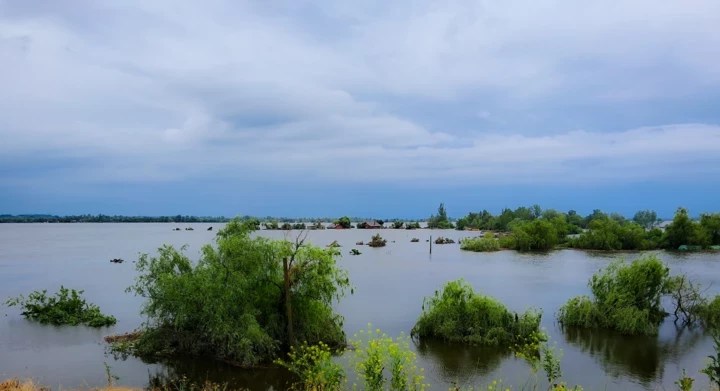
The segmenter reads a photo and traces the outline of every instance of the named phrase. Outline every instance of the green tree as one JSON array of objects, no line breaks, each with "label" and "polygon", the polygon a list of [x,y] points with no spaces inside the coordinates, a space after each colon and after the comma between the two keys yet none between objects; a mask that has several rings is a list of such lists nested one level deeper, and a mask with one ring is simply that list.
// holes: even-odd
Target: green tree
[{"label": "green tree", "polygon": [[656,211],[651,210],[643,210],[636,212],[632,220],[641,226],[646,229],[650,229],[654,227],[658,220]]},{"label": "green tree", "polygon": [[535,219],[540,218],[543,212],[541,207],[539,205],[535,204],[532,208],[532,212]]},{"label": "green tree", "polygon": [[710,239],[707,234],[698,223],[694,222],[690,217],[686,208],[680,207],[677,211],[671,224],[665,229],[665,241],[669,249],[677,249],[682,245],[698,245],[703,246],[708,245]]},{"label": "green tree", "polygon": [[433,215],[429,218],[428,223],[429,228],[445,229],[452,228],[453,224],[448,220],[447,213],[443,203],[440,203],[437,215]]},{"label": "green tree", "polygon": [[706,236],[708,240],[711,245],[720,245],[720,213],[710,214],[705,213],[701,215],[700,223],[701,227],[705,232],[703,236]]},{"label": "green tree", "polygon": [[332,304],[342,296],[349,285],[347,273],[335,264],[339,253],[336,249],[315,247],[306,243],[303,237],[298,237],[294,242],[250,236],[254,227],[236,218],[217,233],[216,246],[207,245],[202,248],[200,261],[193,262],[180,250],[168,245],[160,248],[157,257],[142,255],[136,265],[139,276],[129,291],[146,299],[141,311],[148,319],[142,335],[135,344],[137,355],[173,354],[177,353],[209,356],[245,365],[254,365],[277,358],[279,353],[288,349],[294,340],[315,344],[321,341],[333,346],[345,343],[341,317],[333,313]]},{"label": "green tree", "polygon": [[279,229],[279,225],[277,221],[269,221],[264,223],[265,227],[265,228],[269,230],[275,230]]},{"label": "green tree", "polygon": [[594,274],[589,283],[593,297],[579,296],[569,300],[558,312],[558,319],[563,325],[571,327],[615,329],[625,334],[657,334],[659,326],[668,314],[663,310],[661,301],[664,294],[669,293],[670,287],[669,270],[656,255],[650,255],[627,264],[621,260],[613,262],[606,268]]},{"label": "green tree", "polygon": [[615,221],[621,225],[623,225],[627,223],[627,218],[619,213],[614,212],[609,215],[609,218]]},{"label": "green tree", "polygon": [[334,221],[334,223],[340,225],[342,228],[347,229],[351,228],[352,225],[351,222],[350,218],[348,216],[344,216]]},{"label": "green tree", "polygon": [[512,228],[512,241],[511,239],[512,248],[518,251],[533,251],[537,250],[544,251],[552,249],[558,242],[558,233],[553,223],[543,220],[534,220],[529,222],[519,224]]},{"label": "green tree", "polygon": [[568,224],[578,227],[584,228],[587,226],[586,225],[583,218],[579,215],[578,215],[576,211],[572,210],[570,210],[567,214],[567,218]]},{"label": "green tree", "polygon": [[592,221],[597,220],[604,219],[608,219],[609,217],[607,214],[598,209],[594,209],[592,214],[588,215],[585,219],[587,225],[589,225]]}]

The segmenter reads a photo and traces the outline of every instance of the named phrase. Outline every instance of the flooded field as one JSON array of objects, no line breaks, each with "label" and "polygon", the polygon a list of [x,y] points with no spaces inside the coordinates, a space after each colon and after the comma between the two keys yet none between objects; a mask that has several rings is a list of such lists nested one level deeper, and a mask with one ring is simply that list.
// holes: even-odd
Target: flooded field
[{"label": "flooded field", "polygon": [[[322,247],[336,240],[343,246],[341,266],[348,270],[354,290],[336,308],[345,318],[345,329],[349,336],[370,324],[394,337],[410,331],[421,311],[422,299],[450,280],[463,277],[477,290],[496,297],[517,312],[531,306],[544,310],[542,326],[564,352],[562,363],[565,381],[583,385],[587,389],[639,390],[671,387],[684,367],[700,387],[707,387],[707,377],[697,373],[712,350],[711,339],[698,330],[679,330],[669,321],[662,326],[658,337],[628,337],[609,332],[582,330],[562,330],[555,322],[554,312],[570,297],[588,292],[587,281],[592,274],[617,256],[569,250],[540,254],[522,254],[511,251],[475,253],[461,251],[458,244],[434,245],[430,255],[428,237],[447,236],[456,240],[471,234],[465,231],[339,230],[311,231],[308,238]],[[102,385],[106,382],[103,361],[108,363],[123,385],[144,387],[153,375],[186,375],[201,382],[208,379],[256,389],[282,388],[290,376],[282,370],[244,370],[207,360],[180,358],[164,363],[146,363],[133,358],[122,359],[106,354],[102,336],[131,331],[144,321],[138,313],[142,300],[124,292],[135,276],[133,261],[141,251],[152,253],[162,244],[189,245],[188,254],[196,259],[201,245],[211,243],[220,224],[191,224],[195,231],[172,231],[176,227],[186,228],[185,224],[2,224],[0,230],[0,300],[42,288],[54,293],[61,285],[85,290],[85,297],[119,320],[114,327],[99,329],[43,326],[24,320],[16,308],[0,307],[0,377],[29,376],[51,386]],[[527,379],[528,366],[507,351],[425,341],[413,347],[433,389],[445,389],[452,384],[479,385],[501,378],[508,384],[522,384]],[[716,293],[720,292],[720,255],[716,253],[672,254],[660,252],[660,257],[669,264],[673,273],[686,272]],[[383,249],[354,245],[359,241],[367,241],[377,231],[389,242]],[[259,231],[257,234],[281,239],[288,231]],[[363,252],[358,256],[347,255],[353,247]],[[108,262],[112,258],[124,258],[122,265]],[[627,260],[641,255],[622,254]],[[409,241],[414,237],[421,239],[417,244]]]}]

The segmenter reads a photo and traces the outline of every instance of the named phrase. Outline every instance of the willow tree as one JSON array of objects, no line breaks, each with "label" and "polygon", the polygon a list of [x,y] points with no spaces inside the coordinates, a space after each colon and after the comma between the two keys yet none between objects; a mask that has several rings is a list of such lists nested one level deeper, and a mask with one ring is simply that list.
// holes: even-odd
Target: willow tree
[{"label": "willow tree", "polygon": [[195,264],[183,253],[185,248],[177,249],[171,246],[161,246],[157,258],[143,254],[135,266],[140,274],[128,291],[147,299],[142,308],[142,314],[148,316],[144,332],[137,342],[135,351],[138,355],[183,353],[209,356],[243,365],[250,366],[275,359],[297,340],[313,344],[321,342],[331,345],[343,344],[346,338],[342,330],[342,317],[332,311],[333,302],[341,298],[349,284],[347,273],[336,265],[337,249],[312,246],[301,237],[291,240],[273,240],[250,236],[255,227],[235,219],[218,232],[214,246],[209,244],[202,248],[200,260]]}]

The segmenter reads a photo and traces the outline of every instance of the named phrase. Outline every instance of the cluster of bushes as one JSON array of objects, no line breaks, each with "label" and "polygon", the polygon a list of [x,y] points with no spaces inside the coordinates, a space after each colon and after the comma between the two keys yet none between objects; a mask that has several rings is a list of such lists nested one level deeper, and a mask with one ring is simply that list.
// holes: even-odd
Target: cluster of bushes
[{"label": "cluster of bushes", "polygon": [[560,308],[558,315],[559,322],[570,327],[613,329],[625,334],[657,335],[659,326],[669,314],[662,306],[663,296],[672,299],[676,319],[690,325],[699,319],[709,330],[718,327],[720,318],[720,295],[711,300],[701,295],[699,284],[694,284],[683,275],[671,277],[669,268],[653,254],[628,263],[618,259],[592,276],[589,282],[592,297],[586,295],[573,298]]},{"label": "cluster of bushes", "polygon": [[371,391],[394,390],[400,391],[423,390],[430,386],[424,382],[423,368],[418,368],[416,356],[409,348],[409,339],[403,336],[393,339],[377,329],[373,331],[369,323],[367,332],[361,330],[350,342],[350,350],[335,351],[325,344],[311,345],[303,344],[296,349],[292,349],[286,360],[280,359],[275,362],[285,367],[297,376],[298,382],[291,387],[292,389],[337,391],[351,389],[347,385],[348,377],[345,367],[333,360],[333,353],[349,353],[351,367],[357,380],[352,389],[361,389]]},{"label": "cluster of bushes", "polygon": [[679,207],[672,222],[666,228],[664,232],[660,229],[645,227],[636,222],[620,222],[610,219],[602,219],[594,220],[590,223],[588,231],[569,241],[569,246],[574,248],[600,250],[634,250],[667,249],[675,250],[684,245],[699,248],[707,248],[720,245],[720,214],[703,214],[698,222],[690,218],[687,209]]},{"label": "cluster of bushes", "polygon": [[98,306],[87,302],[81,295],[85,292],[66,288],[62,286],[54,296],[48,296],[46,290],[33,292],[26,298],[22,296],[8,299],[5,304],[10,307],[19,306],[23,311],[23,315],[27,318],[44,324],[61,325],[76,325],[83,324],[92,327],[110,326],[116,324],[116,317],[102,314]]},{"label": "cluster of bushes", "polygon": [[[559,246],[581,249],[610,251],[668,249],[676,250],[685,244],[690,249],[713,248],[720,249],[720,214],[703,214],[699,221],[692,220],[685,208],[679,208],[672,222],[664,231],[654,227],[656,223],[655,212],[643,211],[637,213],[632,222],[617,214],[607,215],[597,210],[587,218],[586,231],[573,238],[567,236],[580,232],[580,227],[573,222],[573,213],[563,214],[553,210],[542,210],[538,208],[519,208],[515,211],[507,211],[507,216],[519,216],[501,225],[510,235],[500,238],[499,247],[521,251],[550,250]],[[484,213],[472,214],[458,221],[458,229],[470,226],[469,224],[488,226],[484,221],[493,221],[491,215]],[[493,251],[489,243],[476,239],[462,248],[472,251]]]},{"label": "cluster of bushes", "polygon": [[493,298],[475,293],[470,285],[463,280],[458,280],[447,283],[441,292],[436,292],[434,296],[425,298],[423,304],[423,312],[412,330],[412,334],[421,337],[432,337],[450,341],[463,342],[481,345],[510,347],[516,344],[531,338],[534,333],[538,332],[541,318],[541,314],[533,310],[529,310],[521,314],[511,312],[499,301]]},{"label": "cluster of bushes", "polygon": [[629,223],[622,225],[615,220],[607,219],[595,220],[590,223],[588,231],[576,238],[568,240],[568,246],[574,248],[612,251],[627,250],[644,250],[660,248],[662,238],[663,234],[661,230],[656,228],[650,230],[646,230],[637,223]]},{"label": "cluster of bushes", "polygon": [[479,252],[487,252],[498,251],[500,250],[500,246],[499,242],[495,238],[493,234],[488,232],[482,237],[469,238],[463,239],[460,246],[462,250],[472,251]]},{"label": "cluster of bushes", "polygon": [[496,251],[502,248],[520,251],[546,251],[555,248],[567,234],[563,220],[558,217],[550,221],[540,219],[527,222],[516,222],[511,225],[511,231],[509,235],[505,235],[495,240],[493,233],[486,233],[484,237],[478,238],[465,239],[461,245],[461,249],[471,251],[481,252],[484,251]]}]

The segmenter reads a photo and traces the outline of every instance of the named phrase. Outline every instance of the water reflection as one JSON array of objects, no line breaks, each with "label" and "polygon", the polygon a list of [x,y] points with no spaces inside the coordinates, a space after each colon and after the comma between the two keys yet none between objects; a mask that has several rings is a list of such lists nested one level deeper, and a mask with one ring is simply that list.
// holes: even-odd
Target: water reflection
[{"label": "water reflection", "polygon": [[[194,383],[210,382],[220,384],[227,384],[229,389],[274,390],[286,390],[295,380],[290,372],[280,366],[270,365],[261,368],[251,369],[239,368],[211,358],[186,357],[181,356],[168,359],[153,359],[145,357],[136,357],[145,364],[157,364],[158,369],[148,370],[148,381],[147,385],[149,389],[161,389],[159,386],[173,383],[179,385],[179,380],[185,378]],[[105,348],[106,355],[111,356],[116,360],[136,359],[125,352],[114,352],[109,348]]]},{"label": "water reflection", "polygon": [[570,328],[565,326],[562,331],[568,343],[581,349],[582,352],[588,354],[598,362],[607,374],[613,377],[628,376],[635,379],[644,385],[648,385],[663,378],[665,365],[668,361],[675,362],[691,352],[704,337],[703,333],[699,330],[676,326],[670,322],[663,326],[658,336],[627,336],[611,330]]},{"label": "water reflection", "polygon": [[511,352],[507,349],[487,347],[475,347],[457,343],[451,343],[426,338],[415,341],[418,355],[421,361],[430,363],[430,367],[434,369],[435,374],[441,376],[444,383],[458,382],[458,384],[470,384],[473,379],[487,375],[499,368],[504,359],[511,357]]},{"label": "water reflection", "polygon": [[227,383],[229,389],[274,390],[285,390],[293,381],[291,374],[282,368],[274,366],[256,369],[241,369],[209,358],[205,359],[189,358],[177,358],[160,363],[162,369],[149,374],[149,386],[164,384],[173,379],[178,379],[185,377],[195,382],[203,382],[208,381],[214,383],[223,384]]}]

